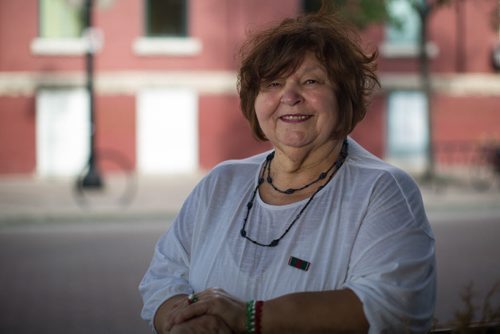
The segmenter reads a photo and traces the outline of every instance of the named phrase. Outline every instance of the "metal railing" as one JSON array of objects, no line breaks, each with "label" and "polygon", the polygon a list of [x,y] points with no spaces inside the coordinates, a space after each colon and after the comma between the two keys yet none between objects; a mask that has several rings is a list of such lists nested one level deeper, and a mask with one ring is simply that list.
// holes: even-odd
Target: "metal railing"
[{"label": "metal railing", "polygon": [[442,186],[452,183],[471,187],[478,191],[500,190],[500,142],[493,141],[483,142],[460,142],[442,142],[434,145],[434,150],[436,165],[436,177]]}]

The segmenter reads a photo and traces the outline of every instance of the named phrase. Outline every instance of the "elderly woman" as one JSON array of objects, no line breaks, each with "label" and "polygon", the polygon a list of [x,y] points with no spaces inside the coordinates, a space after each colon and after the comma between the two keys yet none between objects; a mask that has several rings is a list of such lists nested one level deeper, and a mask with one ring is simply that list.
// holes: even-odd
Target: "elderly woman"
[{"label": "elderly woman", "polygon": [[243,48],[239,80],[241,107],[257,138],[271,141],[274,150],[247,159],[226,161],[214,168],[192,191],[169,230],[158,241],[152,262],[140,285],[144,301],[142,315],[160,333],[327,333],[341,331],[380,333],[425,332],[430,328],[435,299],[435,275],[434,240],[417,186],[407,174],[373,156],[348,136],[365,114],[369,95],[378,82],[374,72],[376,55],[365,55],[358,43],[356,35],[336,18],[325,14],[312,14],[287,20],[252,37]]}]

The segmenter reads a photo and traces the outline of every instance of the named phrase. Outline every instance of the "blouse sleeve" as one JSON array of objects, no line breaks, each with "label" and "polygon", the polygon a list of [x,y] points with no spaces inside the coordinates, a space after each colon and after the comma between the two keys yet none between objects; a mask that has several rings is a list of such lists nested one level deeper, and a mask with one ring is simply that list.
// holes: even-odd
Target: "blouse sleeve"
[{"label": "blouse sleeve", "polygon": [[363,304],[365,315],[370,325],[370,333],[425,333],[430,329],[434,310],[436,289],[435,257],[434,238],[425,214],[420,192],[412,179],[401,171],[401,175],[386,175],[378,180],[371,192],[365,217],[359,229],[352,253],[349,271],[345,286],[354,291]]},{"label": "blouse sleeve", "polygon": [[156,244],[151,263],[139,285],[139,290],[143,299],[143,308],[141,314],[142,318],[152,324],[155,313],[164,301],[176,295],[183,294],[191,294],[193,290],[189,283],[191,237],[193,229],[193,221],[192,217],[197,201],[196,191],[193,191],[189,196],[167,232],[162,235]]}]

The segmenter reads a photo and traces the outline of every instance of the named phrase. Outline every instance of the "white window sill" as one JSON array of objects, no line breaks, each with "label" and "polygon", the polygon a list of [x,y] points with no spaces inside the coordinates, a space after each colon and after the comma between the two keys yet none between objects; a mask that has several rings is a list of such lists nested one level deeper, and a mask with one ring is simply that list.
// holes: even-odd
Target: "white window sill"
[{"label": "white window sill", "polygon": [[199,39],[191,38],[152,38],[143,37],[136,39],[133,46],[133,50],[137,55],[144,56],[194,56],[200,54],[202,50],[202,44]]},{"label": "white window sill", "polygon": [[[83,38],[35,38],[31,43],[31,52],[36,55],[49,56],[80,56],[84,55],[87,51],[89,47],[89,42],[87,38],[81,37]],[[97,45],[97,47],[94,47],[95,52],[99,52],[103,45]]]},{"label": "white window sill", "polygon": [[[382,57],[389,58],[415,58],[419,56],[419,49],[418,44],[396,44],[385,42],[380,45],[379,49]],[[431,58],[435,58],[439,53],[439,49],[435,43],[428,42],[426,46],[427,55]]]}]

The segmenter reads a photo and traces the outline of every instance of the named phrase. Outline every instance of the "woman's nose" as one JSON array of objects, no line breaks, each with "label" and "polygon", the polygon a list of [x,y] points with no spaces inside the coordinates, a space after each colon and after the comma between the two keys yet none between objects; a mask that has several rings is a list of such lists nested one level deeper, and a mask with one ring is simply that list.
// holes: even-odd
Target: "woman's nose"
[{"label": "woman's nose", "polygon": [[291,106],[297,105],[303,101],[303,98],[299,91],[294,87],[287,87],[283,92],[283,94],[281,98],[281,103]]}]

